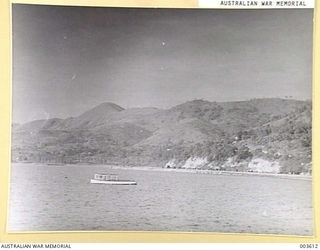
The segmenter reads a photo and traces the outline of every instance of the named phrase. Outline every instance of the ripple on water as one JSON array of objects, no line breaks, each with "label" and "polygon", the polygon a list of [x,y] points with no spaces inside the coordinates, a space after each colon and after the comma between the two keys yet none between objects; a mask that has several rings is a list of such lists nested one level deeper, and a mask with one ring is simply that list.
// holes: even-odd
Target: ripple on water
[{"label": "ripple on water", "polygon": [[[308,235],[312,234],[312,193],[311,182],[307,181],[282,179],[278,178],[262,178],[258,176],[238,176],[206,175],[187,173],[106,169],[102,166],[49,166],[37,166],[30,164],[13,164],[11,173],[12,177],[9,226],[9,230],[109,230],[196,231],[270,233]],[[118,173],[122,179],[133,179],[138,182],[138,186],[117,186],[95,185],[88,183],[95,172],[103,172]]]}]

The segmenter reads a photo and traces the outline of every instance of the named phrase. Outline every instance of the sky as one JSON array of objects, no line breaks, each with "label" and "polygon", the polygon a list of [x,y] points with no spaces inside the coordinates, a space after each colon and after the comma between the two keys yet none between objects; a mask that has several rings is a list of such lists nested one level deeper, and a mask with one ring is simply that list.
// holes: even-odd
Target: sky
[{"label": "sky", "polygon": [[301,99],[311,99],[312,79],[312,26],[313,14],[311,9],[269,10],[227,10],[149,9],[109,8],[51,6],[13,4],[13,123],[23,123],[38,119],[46,119],[55,117],[64,118],[78,115],[103,102],[113,102],[125,108],[140,107],[168,108],[187,101],[198,99],[221,102],[273,97]]}]

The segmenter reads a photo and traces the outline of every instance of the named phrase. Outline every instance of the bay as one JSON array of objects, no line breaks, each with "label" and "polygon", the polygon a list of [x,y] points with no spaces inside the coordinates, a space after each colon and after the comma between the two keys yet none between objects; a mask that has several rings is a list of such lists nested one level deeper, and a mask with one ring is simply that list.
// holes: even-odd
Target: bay
[{"label": "bay", "polygon": [[[63,166],[15,163],[11,169],[10,194],[8,229],[12,231],[146,231],[218,232],[227,233],[245,233],[299,235],[312,235],[313,216],[312,201],[312,182],[307,180],[259,176],[238,176],[198,174],[183,172],[116,169],[111,169],[104,166],[92,165],[63,165]],[[118,174],[120,179],[131,179],[137,182],[137,186],[89,184],[94,174],[102,172]]]}]

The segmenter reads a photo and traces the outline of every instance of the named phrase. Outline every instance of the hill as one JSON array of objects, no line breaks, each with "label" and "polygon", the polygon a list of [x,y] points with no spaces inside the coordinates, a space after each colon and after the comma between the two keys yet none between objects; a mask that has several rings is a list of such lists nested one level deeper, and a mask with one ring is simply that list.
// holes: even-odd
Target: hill
[{"label": "hill", "polygon": [[173,107],[169,109],[142,108],[125,109],[113,103],[103,103],[75,117],[64,119],[53,119],[33,121],[22,125],[17,124],[13,125],[12,154],[12,161],[21,161],[63,163],[77,163],[81,162],[125,165],[129,166],[144,165],[157,167],[219,169],[239,171],[298,173],[311,173],[311,102],[271,98],[237,102],[211,102],[203,100],[194,100]]}]

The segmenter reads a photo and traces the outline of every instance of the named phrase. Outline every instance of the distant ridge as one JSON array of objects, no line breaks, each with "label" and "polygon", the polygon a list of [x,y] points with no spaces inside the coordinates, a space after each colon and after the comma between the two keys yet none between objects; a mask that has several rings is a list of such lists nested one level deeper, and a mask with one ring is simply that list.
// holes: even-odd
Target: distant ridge
[{"label": "distant ridge", "polygon": [[98,111],[104,112],[108,112],[106,111],[113,112],[113,111],[115,112],[124,110],[125,109],[120,106],[114,103],[110,102],[105,102],[103,103],[102,103],[87,111],[84,113],[91,112],[100,112]]}]

